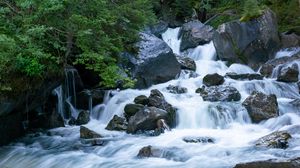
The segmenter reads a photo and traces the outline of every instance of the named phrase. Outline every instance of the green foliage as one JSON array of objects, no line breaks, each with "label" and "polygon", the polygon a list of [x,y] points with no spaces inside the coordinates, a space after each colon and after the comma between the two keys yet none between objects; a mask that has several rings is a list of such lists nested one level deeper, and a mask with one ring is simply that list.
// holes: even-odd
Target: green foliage
[{"label": "green foliage", "polygon": [[252,19],[256,18],[262,15],[262,10],[261,10],[259,5],[258,4],[257,0],[246,0],[244,6],[242,18],[241,17],[240,21],[248,21]]},{"label": "green foliage", "polygon": [[15,89],[14,82],[21,78],[30,85],[32,80],[44,81],[45,77],[56,76],[58,72],[61,72],[64,66],[68,64],[83,64],[86,68],[97,72],[102,80],[100,85],[112,87],[118,79],[130,82],[129,79],[124,79],[118,74],[119,70],[116,64],[119,52],[126,50],[130,50],[132,45],[138,38],[137,34],[144,26],[154,21],[155,16],[152,11],[152,3],[148,0],[117,0],[113,1],[107,0],[91,0],[87,1],[77,0],[4,0],[0,2],[0,83],[6,91],[9,88]]}]

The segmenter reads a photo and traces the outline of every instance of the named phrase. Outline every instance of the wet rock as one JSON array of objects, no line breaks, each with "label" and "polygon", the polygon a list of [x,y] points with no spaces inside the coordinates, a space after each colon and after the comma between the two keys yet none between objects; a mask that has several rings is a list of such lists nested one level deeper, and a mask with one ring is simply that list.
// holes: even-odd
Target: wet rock
[{"label": "wet rock", "polygon": [[145,107],[139,111],[133,116],[129,119],[127,132],[131,133],[135,133],[139,130],[143,131],[148,130],[155,130],[157,127],[157,122],[159,119],[163,119],[167,121],[168,123],[169,119],[169,115],[167,111],[154,107]]},{"label": "wet rock", "polygon": [[206,87],[198,88],[196,91],[196,93],[200,93],[200,97],[201,95],[203,99],[205,101],[217,102],[215,101],[239,101],[241,98],[241,96],[237,89],[231,86],[212,86],[210,87]]},{"label": "wet rock", "polygon": [[179,86],[170,85],[166,88],[170,93],[179,94],[187,93],[187,88]]},{"label": "wet rock", "polygon": [[81,139],[81,143],[86,145],[99,146],[104,146],[106,143],[107,145],[107,141],[101,140],[103,139],[96,138],[94,139]]},{"label": "wet rock", "polygon": [[300,166],[300,158],[294,158],[296,159],[282,160],[274,160],[258,161],[246,163],[240,163],[234,166],[236,167],[233,168],[299,168]]},{"label": "wet rock", "polygon": [[170,47],[162,40],[153,35],[145,33],[140,33],[140,37],[141,41],[137,45],[138,50],[139,48],[138,54],[136,57],[137,59],[134,70],[133,75],[137,80],[136,85],[137,88],[146,88],[154,84],[162,83],[174,79],[179,74],[181,69],[175,55]]},{"label": "wet rock", "polygon": [[225,77],[228,77],[232,79],[239,80],[263,80],[263,76],[259,74],[248,74],[250,73],[244,74],[239,74],[231,72],[230,73],[226,73]]},{"label": "wet rock", "polygon": [[213,40],[217,53],[218,57],[222,60],[227,61],[231,63],[243,63],[248,65],[255,69],[259,68],[260,65],[264,63],[270,59],[274,58],[275,53],[279,50],[280,46],[280,41],[278,33],[278,28],[276,16],[271,10],[265,10],[263,15],[261,17],[251,20],[247,22],[234,21],[225,23],[219,26],[214,35]]},{"label": "wet rock", "polygon": [[156,24],[152,25],[148,28],[148,31],[156,36],[156,37],[161,38],[161,36],[168,28],[168,23],[164,21],[160,21]]},{"label": "wet rock", "polygon": [[78,116],[76,121],[76,125],[82,125],[87,124],[90,120],[89,111],[81,111]]},{"label": "wet rock", "polygon": [[173,128],[174,127],[176,126],[176,109],[170,104],[166,101],[163,95],[159,90],[155,89],[153,91],[152,89],[149,98],[149,106],[153,106],[164,110],[168,112],[168,119],[166,120],[168,125]]},{"label": "wet rock", "polygon": [[253,92],[242,104],[244,105],[247,110],[252,120],[252,122],[257,123],[264,120],[275,117],[277,117],[279,112],[277,100],[276,96],[272,94],[270,95],[266,95],[260,92]]},{"label": "wet rock", "polygon": [[206,75],[203,79],[203,84],[207,86],[215,86],[220,85],[224,83],[224,77],[216,73],[212,74],[210,74]]},{"label": "wet rock", "polygon": [[215,141],[213,138],[209,137],[184,137],[183,140],[184,141],[187,143],[214,143]]},{"label": "wet rock", "polygon": [[300,36],[296,35],[298,34],[293,33],[289,34],[284,33],[280,35],[281,39],[282,48],[286,48],[299,47],[300,45]]},{"label": "wet rock", "polygon": [[128,130],[127,129],[127,126],[128,124],[125,118],[120,117],[116,115],[114,115],[110,122],[108,124],[106,128],[108,130],[124,131]]},{"label": "wet rock", "polygon": [[92,105],[93,107],[99,104],[103,103],[105,97],[108,92],[108,90],[98,89],[94,89],[90,90],[84,90],[76,95],[76,108],[79,109],[90,110],[89,101],[92,100]]},{"label": "wet rock", "polygon": [[177,59],[180,65],[181,65],[181,69],[192,70],[192,71],[196,71],[196,64],[194,60],[188,57],[183,57],[177,56]]},{"label": "wet rock", "polygon": [[71,117],[71,118],[68,122],[69,125],[76,125],[76,119],[73,117]]},{"label": "wet rock", "polygon": [[144,108],[144,105],[140,104],[127,104],[124,109],[125,115],[125,117],[128,121],[130,117],[134,115],[139,111]]},{"label": "wet rock", "polygon": [[299,71],[298,66],[297,64],[293,64],[292,66],[281,68],[279,74],[278,72],[277,81],[286,82],[297,82],[298,80]]},{"label": "wet rock", "polygon": [[82,126],[80,126],[80,138],[85,139],[101,138],[102,136],[99,134],[91,130],[86,127]]},{"label": "wet rock", "polygon": [[267,77],[271,77],[273,70],[278,66],[282,66],[287,65],[294,61],[300,61],[300,53],[298,53],[290,57],[287,57],[289,56],[274,59],[270,60],[264,64],[262,66],[260,70],[260,72],[263,76]]},{"label": "wet rock", "polygon": [[144,95],[139,95],[141,96],[137,96],[134,100],[134,103],[137,104],[148,105],[149,101],[148,97]]},{"label": "wet rock", "polygon": [[183,162],[188,160],[189,158],[185,153],[184,151],[180,149],[175,147],[169,148],[162,148],[154,147],[149,145],[149,146],[144,147],[141,149],[140,150],[137,156],[139,158],[150,158],[148,157],[164,158],[170,160],[179,161]]},{"label": "wet rock", "polygon": [[292,138],[290,134],[288,132],[284,131],[277,131],[270,134],[260,138],[255,142],[255,145],[259,147],[279,148],[280,148],[284,149],[288,147],[288,141],[291,137]]},{"label": "wet rock", "polygon": [[190,48],[194,48],[198,46],[199,45],[205,44],[211,41],[214,33],[214,31],[213,27],[206,25],[202,24],[200,21],[196,20],[185,23],[182,26],[180,30],[179,35],[179,36],[182,40],[181,44],[180,45],[180,51],[183,51]]}]

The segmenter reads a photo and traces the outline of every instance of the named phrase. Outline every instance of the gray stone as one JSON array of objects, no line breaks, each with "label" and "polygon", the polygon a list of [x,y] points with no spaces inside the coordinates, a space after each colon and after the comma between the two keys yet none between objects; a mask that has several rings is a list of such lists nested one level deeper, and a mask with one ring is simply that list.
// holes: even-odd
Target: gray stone
[{"label": "gray stone", "polygon": [[179,33],[179,37],[181,38],[180,51],[183,51],[190,48],[194,48],[198,46],[199,45],[205,44],[211,41],[214,33],[214,31],[213,27],[206,25],[202,24],[201,22],[197,20],[193,20],[182,25],[182,26]]},{"label": "gray stone", "polygon": [[263,15],[260,17],[247,22],[234,21],[225,23],[219,26],[214,35],[213,40],[218,56],[221,60],[228,61],[231,63],[243,63],[248,65],[255,69],[258,69],[260,65],[264,63],[270,59],[274,58],[275,53],[279,50],[280,46],[280,41],[278,33],[278,28],[276,16],[271,10],[265,10]]},{"label": "gray stone", "polygon": [[124,131],[128,130],[127,129],[127,126],[128,124],[125,118],[120,117],[116,115],[114,115],[110,122],[108,124],[106,128],[108,130]]},{"label": "gray stone", "polygon": [[284,149],[288,147],[288,140],[293,137],[287,132],[285,131],[277,131],[270,134],[260,138],[255,142],[255,145],[258,147],[263,147],[276,148],[280,148]]},{"label": "gray stone", "polygon": [[216,102],[217,101],[239,101],[241,98],[241,96],[237,89],[231,86],[226,86],[220,85],[222,86],[219,86],[203,87],[196,90],[196,92],[201,94],[199,95],[202,96],[203,100],[206,101]]},{"label": "gray stone", "polygon": [[224,77],[216,73],[212,74],[210,74],[206,75],[203,79],[203,84],[207,86],[215,86],[223,84],[225,80],[224,81]]},{"label": "gray stone", "polygon": [[80,138],[84,139],[88,139],[101,138],[102,136],[94,131],[91,130],[86,127],[82,126],[80,126]]},{"label": "gray stone", "polygon": [[264,120],[271,118],[276,117],[279,115],[279,112],[277,100],[276,96],[272,94],[270,95],[266,95],[260,92],[253,92],[249,97],[245,99],[245,100],[242,104],[244,105],[247,110],[252,120],[252,122],[257,123]]}]

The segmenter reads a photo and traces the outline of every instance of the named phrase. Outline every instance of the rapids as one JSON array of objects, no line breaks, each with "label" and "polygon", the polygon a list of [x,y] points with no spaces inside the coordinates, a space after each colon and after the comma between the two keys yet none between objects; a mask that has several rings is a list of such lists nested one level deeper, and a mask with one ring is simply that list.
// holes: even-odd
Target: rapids
[{"label": "rapids", "polygon": [[[162,84],[155,85],[148,89],[142,90],[129,89],[121,91],[115,91],[107,93],[104,103],[93,107],[92,114],[92,120],[85,126],[104,136],[107,142],[106,146],[91,146],[82,144],[79,137],[79,126],[69,126],[53,129],[47,133],[41,133],[37,136],[30,134],[9,145],[0,148],[0,167],[7,168],[82,168],[111,168],[116,167],[120,168],[149,167],[178,167],[227,168],[232,167],[237,163],[260,160],[300,157],[300,134],[295,133],[288,149],[261,149],[254,146],[253,141],[276,130],[284,130],[300,125],[299,109],[291,106],[290,101],[300,98],[297,85],[279,82],[272,78],[262,80],[240,81],[226,78],[224,83],[237,88],[241,94],[242,98],[241,102],[255,90],[268,94],[275,94],[279,101],[280,117],[270,119],[258,124],[252,124],[247,112],[241,103],[235,103],[207,102],[203,101],[200,95],[194,91],[201,86],[203,77],[210,73],[218,73],[224,76],[227,72],[244,73],[255,73],[252,69],[244,65],[234,64],[228,67],[225,62],[216,60],[216,53],[213,42],[195,48],[184,53],[180,53],[179,49],[180,41],[177,37],[179,28],[167,30],[162,36],[163,40],[171,47],[176,54],[185,54],[196,61],[196,73],[200,76],[188,78],[182,74],[178,78]],[[104,130],[106,126],[114,114],[122,115],[125,105],[132,102],[136,96],[143,95],[149,96],[151,89],[158,89],[163,93],[167,101],[178,109],[177,113],[178,119],[177,127],[157,137],[152,137],[141,135],[132,135],[121,132]],[[159,147],[180,149],[178,156],[172,156],[168,159],[162,158],[154,158],[140,159],[136,157],[140,149],[148,145]],[[182,139],[189,136],[198,137],[211,137],[215,139],[215,143],[204,144],[200,143],[185,143]],[[171,84],[186,87],[189,91],[184,94],[174,94],[167,92],[166,87]],[[215,110],[218,103],[227,110],[221,115]],[[283,53],[278,53],[276,57],[280,57]],[[59,89],[54,92],[59,95]]]}]

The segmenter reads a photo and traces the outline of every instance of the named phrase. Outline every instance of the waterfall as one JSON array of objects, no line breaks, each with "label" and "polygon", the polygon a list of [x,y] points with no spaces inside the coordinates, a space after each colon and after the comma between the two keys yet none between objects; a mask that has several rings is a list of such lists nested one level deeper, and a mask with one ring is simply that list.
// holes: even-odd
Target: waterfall
[{"label": "waterfall", "polygon": [[60,86],[56,88],[53,90],[53,94],[57,96],[57,110],[58,114],[59,114],[65,119],[66,117],[64,111],[65,111],[64,109],[64,105],[63,92],[63,88],[61,84]]},{"label": "waterfall", "polygon": [[66,68],[65,71],[65,82],[64,86],[65,94],[66,99],[69,99],[69,101],[76,109],[76,85],[75,81],[76,83],[75,75],[79,76],[78,75],[78,73],[76,69],[74,68]]},{"label": "waterfall", "polygon": [[[31,135],[27,136],[19,142],[4,148],[0,148],[0,167],[15,167],[19,168],[26,167],[99,167],[103,168],[120,167],[193,167],[216,168],[229,168],[238,163],[262,160],[291,158],[300,157],[300,115],[300,98],[297,83],[287,83],[279,82],[274,78],[265,78],[261,80],[237,80],[226,78],[223,85],[235,87],[241,94],[241,100],[236,102],[213,102],[205,101],[195,90],[203,85],[203,76],[212,73],[218,73],[222,75],[231,72],[239,74],[252,73],[258,73],[246,65],[234,64],[227,66],[226,62],[217,60],[213,41],[181,53],[179,49],[181,41],[178,37],[180,28],[169,29],[161,36],[177,55],[194,59],[196,66],[196,72],[192,75],[183,70],[179,78],[163,83],[155,85],[143,90],[133,89],[106,91],[103,99],[103,103],[93,106],[93,100],[91,95],[89,96],[88,107],[91,112],[92,120],[85,126],[104,137],[99,140],[107,142],[104,146],[91,146],[80,143],[80,129],[77,125],[54,129],[49,131],[52,136],[44,135],[36,137]],[[177,109],[178,126],[158,136],[133,135],[120,131],[109,131],[105,129],[110,120],[116,115],[123,117],[126,104],[133,103],[135,97],[142,95],[149,96],[152,89],[157,89],[162,92],[167,102]],[[252,123],[248,113],[241,103],[254,91],[259,91],[265,94],[275,94],[279,105],[279,117],[269,119],[257,124]],[[57,88],[53,91],[58,97],[58,112],[64,114],[64,105],[69,107],[73,117],[77,116],[76,99],[75,77],[77,72],[67,68],[65,85]],[[289,142],[290,146],[286,149],[258,149],[255,145],[256,140],[275,131],[290,130],[295,130],[292,134],[293,139]],[[150,145],[162,149],[167,158],[150,158],[140,159],[136,157],[140,149]],[[183,140],[187,137],[208,138],[214,139],[213,143],[187,143]],[[173,94],[166,89],[169,85],[173,85],[187,88],[187,93],[179,94]],[[291,52],[287,55],[285,50],[278,52],[276,57],[281,57],[282,55],[291,56]],[[276,77],[279,70],[275,68],[273,73]]]}]

